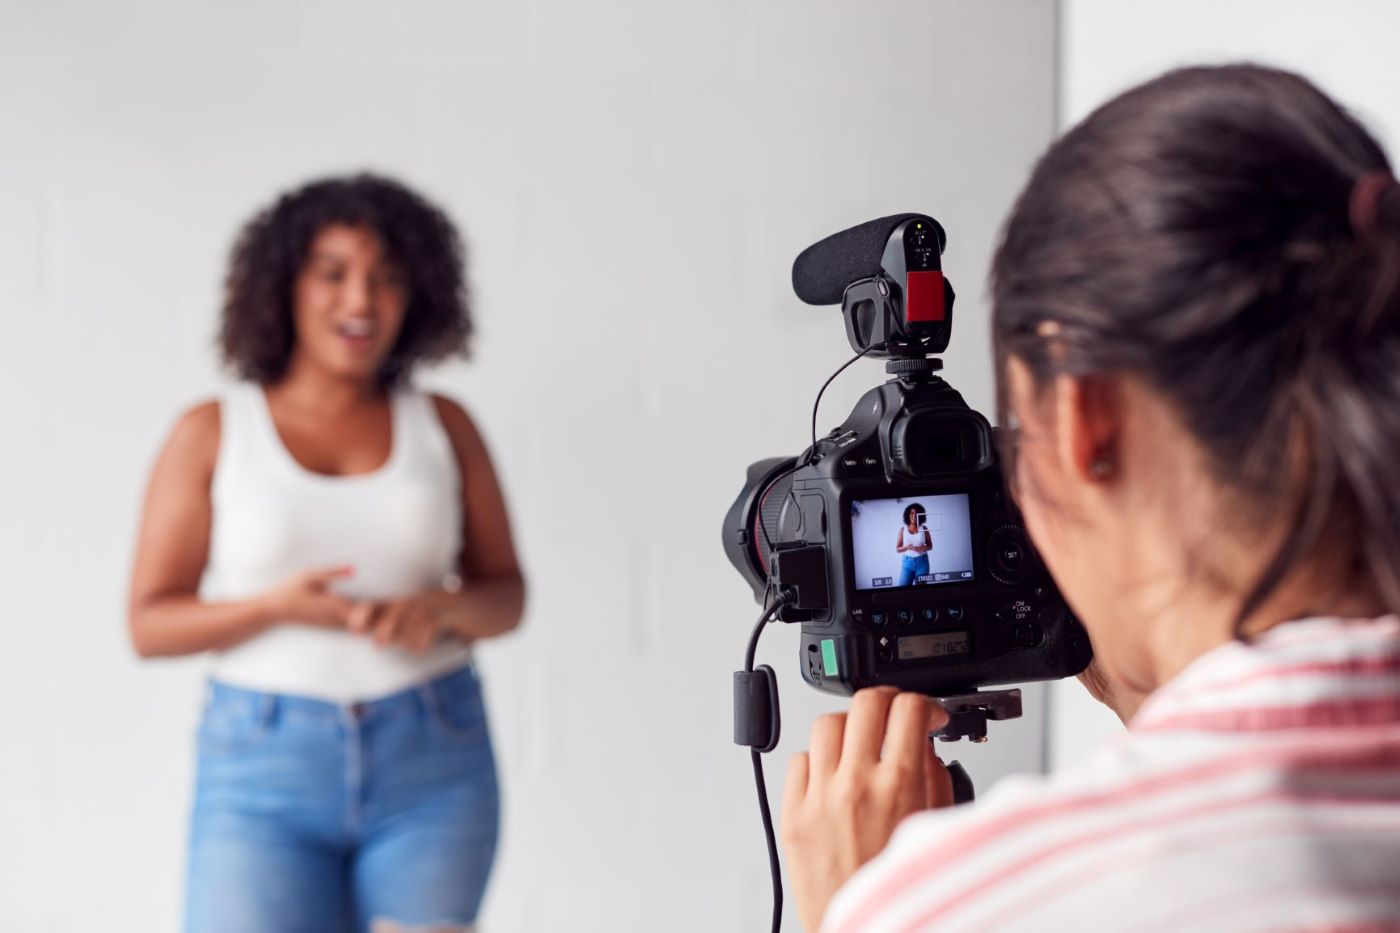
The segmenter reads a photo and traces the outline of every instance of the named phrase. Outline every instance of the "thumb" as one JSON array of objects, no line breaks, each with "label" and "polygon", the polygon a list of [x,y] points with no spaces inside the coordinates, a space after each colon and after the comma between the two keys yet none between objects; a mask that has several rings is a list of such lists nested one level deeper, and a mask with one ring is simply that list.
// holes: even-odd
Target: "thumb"
[{"label": "thumb", "polygon": [[933,744],[934,740],[930,739],[926,748],[925,771],[928,807],[932,809],[953,805],[954,799],[951,774],[934,751]]},{"label": "thumb", "polygon": [[322,590],[335,580],[348,578],[354,575],[354,567],[346,564],[313,569],[305,572],[302,577],[302,582],[309,586]]}]

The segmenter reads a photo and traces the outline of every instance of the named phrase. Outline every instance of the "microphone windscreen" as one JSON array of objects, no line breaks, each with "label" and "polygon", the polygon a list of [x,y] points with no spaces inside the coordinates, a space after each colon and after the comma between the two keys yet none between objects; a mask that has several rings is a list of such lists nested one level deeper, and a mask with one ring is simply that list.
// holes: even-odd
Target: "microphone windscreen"
[{"label": "microphone windscreen", "polygon": [[852,282],[873,276],[880,270],[882,258],[891,233],[905,220],[926,215],[911,213],[902,213],[881,218],[858,225],[829,236],[803,250],[793,263],[792,280],[794,291],[800,300],[810,305],[829,305],[841,303],[845,289]]}]

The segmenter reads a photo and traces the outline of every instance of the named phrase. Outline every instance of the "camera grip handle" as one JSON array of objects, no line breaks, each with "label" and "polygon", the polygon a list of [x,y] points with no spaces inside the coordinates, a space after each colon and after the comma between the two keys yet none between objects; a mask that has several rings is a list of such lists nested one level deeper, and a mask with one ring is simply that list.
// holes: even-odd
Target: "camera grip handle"
[{"label": "camera grip handle", "polygon": [[953,801],[954,805],[972,802],[975,798],[974,786],[970,777],[958,760],[948,762],[945,766],[950,775],[953,793]]}]

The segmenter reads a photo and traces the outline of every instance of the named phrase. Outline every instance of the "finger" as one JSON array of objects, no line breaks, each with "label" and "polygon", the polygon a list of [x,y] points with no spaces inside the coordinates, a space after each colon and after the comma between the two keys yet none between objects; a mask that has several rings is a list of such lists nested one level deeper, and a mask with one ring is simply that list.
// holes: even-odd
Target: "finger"
[{"label": "finger", "polygon": [[790,807],[796,806],[806,795],[809,780],[810,764],[809,755],[804,752],[794,756],[790,762],[785,781],[783,800],[783,814],[788,813]]},{"label": "finger", "polygon": [[436,631],[430,619],[420,616],[413,620],[412,624],[406,636],[409,648],[415,652],[420,653],[427,650],[432,644],[435,639]]},{"label": "finger", "polygon": [[910,774],[917,775],[922,771],[925,751],[929,746],[929,732],[946,723],[947,713],[931,699],[921,694],[906,692],[895,697],[890,709],[883,758],[894,769],[907,769]]},{"label": "finger", "polygon": [[834,713],[819,717],[813,724],[811,733],[809,773],[812,781],[822,781],[834,772],[840,760],[846,721],[846,713]]},{"label": "finger", "polygon": [[375,643],[382,647],[391,643],[396,639],[402,623],[402,607],[395,603],[383,604],[375,624],[373,636]]},{"label": "finger", "polygon": [[325,603],[334,622],[340,625],[347,625],[351,612],[355,605],[351,600],[329,593],[325,598]]},{"label": "finger", "polygon": [[373,627],[379,612],[379,604],[368,601],[353,604],[350,609],[347,616],[347,627],[353,632],[362,633],[370,631]]},{"label": "finger", "polygon": [[314,587],[323,588],[335,580],[347,578],[353,576],[354,570],[353,566],[346,564],[308,570],[302,575],[301,580],[303,584]]},{"label": "finger", "polygon": [[878,687],[860,690],[856,693],[847,717],[844,740],[841,755],[842,765],[873,764],[879,761],[886,730],[887,719],[892,702],[899,692],[893,687]]}]

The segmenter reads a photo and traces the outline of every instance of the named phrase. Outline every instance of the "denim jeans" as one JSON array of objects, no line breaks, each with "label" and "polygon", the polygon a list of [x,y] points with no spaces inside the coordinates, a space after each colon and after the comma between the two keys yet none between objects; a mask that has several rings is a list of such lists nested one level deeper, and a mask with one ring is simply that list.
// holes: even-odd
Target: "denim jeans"
[{"label": "denim jeans", "polygon": [[930,566],[928,554],[914,555],[905,554],[902,558],[901,568],[897,586],[908,586],[913,584],[919,576],[928,575]]},{"label": "denim jeans", "polygon": [[185,921],[187,933],[362,933],[376,926],[463,928],[474,923],[496,850],[499,806],[495,768],[479,683],[470,665],[424,685],[371,702],[346,706],[311,699],[263,693],[212,683],[199,734],[198,774],[190,837]]}]

